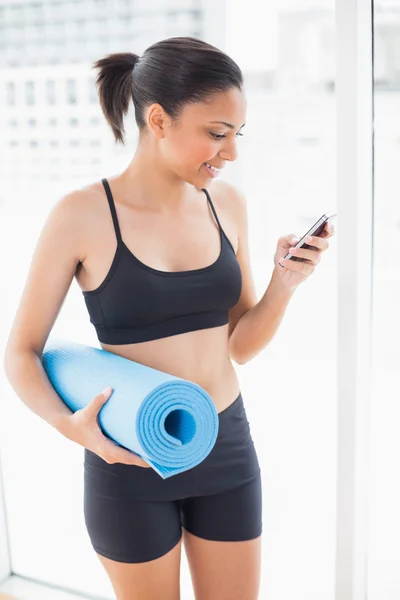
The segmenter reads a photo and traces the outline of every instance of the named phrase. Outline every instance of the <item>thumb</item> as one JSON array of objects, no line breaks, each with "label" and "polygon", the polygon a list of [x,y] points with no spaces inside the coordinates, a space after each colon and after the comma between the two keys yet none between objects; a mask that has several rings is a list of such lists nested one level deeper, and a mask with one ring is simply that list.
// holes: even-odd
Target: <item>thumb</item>
[{"label": "thumb", "polygon": [[293,233],[289,233],[291,234],[284,235],[279,238],[279,245],[284,248],[289,247],[298,242],[299,242],[299,238]]},{"label": "thumb", "polygon": [[87,406],[90,412],[96,414],[100,411],[101,407],[105,404],[111,395],[113,389],[109,386],[102,392],[95,396],[91,402]]},{"label": "thumb", "polygon": [[299,242],[300,240],[301,239],[297,237],[296,234],[292,233],[288,235],[287,238],[290,244],[294,244]]}]

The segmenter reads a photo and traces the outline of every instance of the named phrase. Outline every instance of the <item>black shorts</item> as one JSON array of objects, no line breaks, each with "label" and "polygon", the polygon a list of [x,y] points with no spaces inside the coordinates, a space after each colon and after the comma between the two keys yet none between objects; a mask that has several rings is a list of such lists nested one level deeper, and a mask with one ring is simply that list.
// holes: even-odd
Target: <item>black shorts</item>
[{"label": "black shorts", "polygon": [[212,451],[199,465],[165,480],[151,468],[119,463],[108,464],[96,454],[86,449],[84,453],[84,514],[87,530],[94,550],[101,555],[120,562],[137,563],[156,559],[171,550],[180,540],[183,527],[195,535],[209,540],[228,541],[242,541],[256,538],[262,534],[262,501],[261,472],[241,393],[236,400],[218,415],[219,421],[218,435]]}]

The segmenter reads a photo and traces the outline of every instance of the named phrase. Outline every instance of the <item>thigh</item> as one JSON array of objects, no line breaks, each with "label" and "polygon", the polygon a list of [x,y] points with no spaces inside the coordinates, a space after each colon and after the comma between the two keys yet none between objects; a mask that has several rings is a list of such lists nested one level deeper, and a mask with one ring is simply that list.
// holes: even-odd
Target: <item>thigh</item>
[{"label": "thigh", "polygon": [[261,572],[262,497],[261,478],[260,474],[249,482],[234,489],[215,495],[187,499],[181,502],[184,544],[197,600],[257,600],[259,591]]},{"label": "thigh", "polygon": [[217,494],[193,497],[180,500],[182,526],[191,533],[202,538],[217,541],[246,541],[260,536],[262,531],[262,495],[261,476],[260,472],[248,482],[232,489]]},{"label": "thigh", "polygon": [[126,498],[104,496],[93,490],[89,485],[85,485],[84,492],[84,519],[91,543],[94,549],[98,554],[115,561],[127,563],[142,563],[159,558],[171,550],[181,538],[182,532],[179,505],[177,501],[156,502],[152,501],[141,502]]},{"label": "thigh", "polygon": [[135,599],[146,600],[180,600],[180,575],[181,553],[181,540],[174,548],[159,558],[147,562],[135,563],[127,563],[115,561],[98,554],[99,559],[105,569],[112,584],[117,600],[131,600]]},{"label": "thigh", "polygon": [[261,573],[261,536],[248,541],[234,542],[225,542],[205,540],[183,530],[183,538],[196,600],[258,600],[259,596]]}]

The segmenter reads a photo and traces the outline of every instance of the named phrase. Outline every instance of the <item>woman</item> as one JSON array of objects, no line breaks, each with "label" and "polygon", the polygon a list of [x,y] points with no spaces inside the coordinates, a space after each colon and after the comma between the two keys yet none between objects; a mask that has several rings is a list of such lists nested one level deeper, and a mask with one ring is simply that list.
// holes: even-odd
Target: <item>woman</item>
[{"label": "woman", "polygon": [[[270,285],[261,300],[257,301],[249,260],[246,201],[234,186],[215,179],[226,163],[237,158],[236,140],[245,124],[246,110],[242,73],[234,61],[219,49],[193,37],[165,39],[149,47],[141,58],[131,53],[113,54],[95,62],[100,104],[117,142],[124,143],[123,117],[133,100],[140,137],[133,159],[122,173],[67,194],[57,202],[48,217],[36,247],[24,293],[8,340],[4,364],[9,381],[25,404],[65,436],[84,447],[84,515],[91,542],[112,583],[118,600],[177,600],[180,596],[180,557],[183,538],[197,600],[256,600],[260,581],[262,515],[261,472],[232,359],[241,365],[259,353],[276,332],[287,304],[298,284],[311,274],[328,244],[329,231],[311,241],[315,249],[296,252],[308,262],[280,261],[293,243],[293,234],[279,238]],[[72,413],[57,395],[45,375],[39,358],[74,276],[78,282],[102,349],[199,384],[209,393],[218,411],[219,429],[215,447],[201,464],[164,481],[143,459],[107,439],[98,427],[97,414],[111,393],[100,393],[82,410]]]}]

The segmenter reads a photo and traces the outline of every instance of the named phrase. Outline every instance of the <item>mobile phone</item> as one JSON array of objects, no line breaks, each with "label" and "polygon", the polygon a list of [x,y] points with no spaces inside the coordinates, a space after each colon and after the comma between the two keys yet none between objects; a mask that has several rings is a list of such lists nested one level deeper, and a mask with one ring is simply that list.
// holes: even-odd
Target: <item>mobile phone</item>
[{"label": "mobile phone", "polygon": [[[309,236],[318,236],[324,231],[325,224],[328,220],[332,219],[337,216],[337,213],[333,213],[329,214],[323,214],[302,237],[296,245],[291,247],[297,248],[312,249],[316,248],[304,242],[305,237]],[[289,259],[295,261],[307,262],[307,259],[291,255],[289,252],[284,258]]]}]

